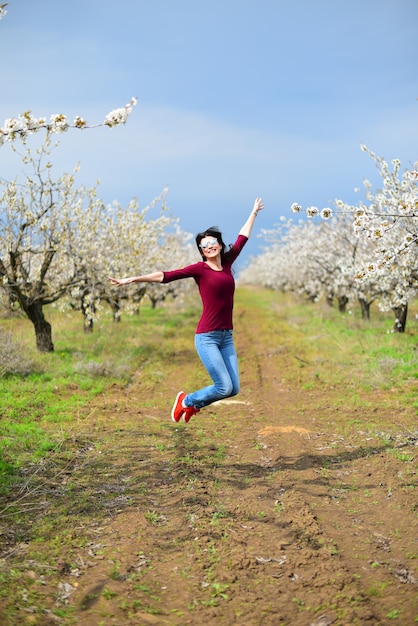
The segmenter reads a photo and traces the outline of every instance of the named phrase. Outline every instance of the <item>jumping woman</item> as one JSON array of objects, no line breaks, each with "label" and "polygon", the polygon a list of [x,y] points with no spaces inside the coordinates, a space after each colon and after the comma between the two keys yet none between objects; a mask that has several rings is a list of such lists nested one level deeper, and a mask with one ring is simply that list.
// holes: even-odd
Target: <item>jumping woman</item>
[{"label": "jumping woman", "polygon": [[203,364],[214,383],[187,395],[183,390],[177,394],[171,413],[173,421],[179,422],[182,417],[186,423],[203,408],[218,400],[237,395],[240,387],[237,357],[233,339],[233,312],[235,283],[231,268],[250,236],[256,216],[264,207],[261,198],[257,198],[247,220],[241,229],[234,244],[227,250],[222,238],[222,233],[214,226],[196,235],[196,243],[203,261],[172,271],[158,271],[145,275],[120,279],[109,277],[110,282],[117,286],[146,282],[166,283],[186,278],[194,278],[198,286],[203,306],[202,314],[197,327],[195,337],[195,347]]}]

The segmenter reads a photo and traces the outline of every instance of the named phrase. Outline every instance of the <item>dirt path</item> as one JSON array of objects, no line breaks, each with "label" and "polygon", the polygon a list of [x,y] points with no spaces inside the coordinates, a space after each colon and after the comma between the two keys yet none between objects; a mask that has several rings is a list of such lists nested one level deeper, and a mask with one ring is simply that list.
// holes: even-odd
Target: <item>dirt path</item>
[{"label": "dirt path", "polygon": [[[260,338],[254,314],[237,310],[236,341],[241,360],[242,393],[235,399],[204,410],[187,425],[170,423],[169,411],[178,386],[200,384],[203,376],[192,347],[173,359],[170,379],[139,374],[129,390],[118,390],[99,400],[81,420],[80,459],[62,479],[62,494],[71,484],[72,510],[65,498],[57,500],[55,512],[71,523],[64,542],[57,546],[55,569],[38,587],[44,614],[22,610],[21,624],[78,624],[82,626],[160,625],[293,626],[410,625],[417,621],[417,539],[416,488],[411,464],[416,464],[416,441],[411,432],[415,410],[396,410],[397,434],[391,440],[355,429],[360,410],[362,424],[379,413],[385,420],[393,410],[377,393],[369,407],[349,410],[339,405],[335,389],[305,390],[297,379],[298,367],[308,367],[301,354],[292,354],[275,334]],[[28,580],[39,581],[36,563],[22,573]],[[22,545],[17,556],[23,561],[34,546]],[[50,612],[61,608],[61,618]]]}]

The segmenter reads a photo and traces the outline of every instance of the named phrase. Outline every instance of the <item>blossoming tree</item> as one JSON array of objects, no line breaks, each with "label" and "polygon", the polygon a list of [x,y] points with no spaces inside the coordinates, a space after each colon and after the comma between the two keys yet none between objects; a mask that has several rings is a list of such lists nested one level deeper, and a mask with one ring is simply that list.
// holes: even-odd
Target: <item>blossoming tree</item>
[{"label": "blossoming tree", "polygon": [[[50,324],[44,319],[43,306],[58,300],[75,280],[74,267],[66,247],[71,221],[66,221],[71,211],[71,206],[83,206],[86,211],[96,206],[95,193],[84,188],[74,189],[74,175],[65,174],[54,181],[51,175],[51,165],[48,160],[52,134],[67,131],[70,125],[64,115],[56,115],[47,123],[44,118],[34,118],[28,111],[17,118],[9,118],[0,130],[0,145],[20,140],[25,144],[29,136],[44,129],[46,133],[43,144],[34,154],[28,148],[22,162],[33,169],[22,184],[16,180],[9,182],[0,179],[0,222],[2,233],[0,244],[0,276],[1,286],[8,291],[10,301],[17,303],[34,324],[37,348],[41,351],[53,350]],[[126,122],[137,100],[133,99],[126,107],[112,111],[100,125],[112,127]],[[90,128],[84,120],[78,117],[73,125],[78,128]],[[62,271],[51,270],[59,267]]]},{"label": "blossoming tree", "polygon": [[392,168],[383,158],[379,157],[366,147],[362,147],[374,161],[382,180],[382,188],[374,191],[371,184],[365,180],[366,202],[354,207],[341,204],[343,210],[349,210],[354,213],[354,229],[357,236],[374,243],[375,256],[370,262],[359,267],[356,278],[361,285],[371,279],[382,286],[378,304],[382,311],[393,310],[395,314],[395,331],[404,332],[407,318],[408,305],[418,294],[418,161],[413,167],[401,173],[401,162],[397,159],[392,161]]},{"label": "blossoming tree", "polygon": [[[88,259],[89,263],[83,263],[83,284],[85,327],[92,328],[94,320],[98,318],[105,302],[111,307],[115,321],[119,321],[122,310],[130,314],[137,312],[144,296],[148,296],[153,304],[164,300],[170,287],[163,285],[132,285],[129,290],[116,289],[108,280],[109,275],[130,275],[134,273],[148,273],[165,266],[169,257],[171,264],[178,253],[185,265],[188,258],[186,241],[189,236],[179,228],[177,219],[171,215],[165,203],[166,189],[149,205],[140,211],[137,200],[132,200],[126,208],[116,202],[106,207],[101,217],[100,228],[89,229],[87,224],[81,223],[80,232],[86,232],[77,245],[79,255],[81,250],[84,259]],[[69,294],[73,301],[79,299],[80,285],[70,290]],[[159,214],[155,217],[151,217],[156,206],[160,206]],[[177,292],[171,290],[172,296]]]},{"label": "blossoming tree", "polygon": [[[97,199],[94,189],[75,188],[74,174],[65,174],[55,180],[51,177],[51,165],[47,162],[52,136],[66,131],[71,128],[82,129],[92,128],[83,117],[77,116],[72,124],[63,113],[52,115],[48,121],[46,117],[35,117],[29,109],[19,116],[6,119],[0,130],[0,147],[9,144],[13,150],[16,142],[26,143],[31,135],[44,130],[46,134],[43,145],[33,154],[29,148],[23,158],[23,164],[33,167],[23,184],[16,179],[10,182],[0,179],[0,221],[2,236],[0,242],[0,286],[6,294],[7,301],[13,306],[18,304],[34,325],[37,346],[40,351],[52,351],[53,347],[50,324],[44,319],[43,306],[57,301],[73,286],[80,281],[79,247],[74,246],[77,216],[83,216],[78,225],[84,220],[90,224],[89,238],[97,230],[100,220],[88,219],[102,210],[102,203]],[[126,106],[112,111],[97,126],[115,127],[126,122],[137,101],[134,97]],[[6,14],[6,4],[0,5],[0,21]]]},{"label": "blossoming tree", "polygon": [[[403,332],[405,328],[408,303],[418,295],[418,164],[401,174],[401,164],[399,160],[394,160],[391,167],[386,161],[362,146],[375,162],[382,180],[382,188],[374,192],[370,183],[365,181],[365,201],[350,205],[340,200],[335,200],[336,209],[311,207],[304,210],[295,202],[291,208],[294,213],[305,213],[308,219],[295,224],[291,220],[264,234],[270,246],[263,254],[253,260],[241,277],[246,282],[258,282],[275,289],[290,290],[317,301],[323,294],[330,303],[336,297],[342,312],[350,301],[358,300],[364,318],[370,318],[370,304],[375,300],[382,311],[391,310],[395,312],[395,331]],[[320,216],[327,222],[314,223],[308,220]]]}]

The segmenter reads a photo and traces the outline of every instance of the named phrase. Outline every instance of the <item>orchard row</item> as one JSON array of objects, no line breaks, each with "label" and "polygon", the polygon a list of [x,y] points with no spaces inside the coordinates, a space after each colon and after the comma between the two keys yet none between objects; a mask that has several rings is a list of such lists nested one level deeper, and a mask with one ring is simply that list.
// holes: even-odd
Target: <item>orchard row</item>
[{"label": "orchard row", "polygon": [[178,297],[190,288],[190,281],[180,281],[173,286],[147,285],[133,285],[125,289],[118,289],[110,284],[108,277],[144,274],[165,267],[168,257],[173,268],[197,261],[197,251],[191,241],[191,235],[182,231],[176,218],[170,215],[165,202],[166,190],[147,207],[140,209],[135,198],[125,208],[116,202],[108,206],[98,196],[96,187],[76,186],[77,170],[54,179],[49,159],[51,136],[48,132],[41,148],[33,155],[29,149],[23,157],[24,166],[30,170],[23,183],[0,181],[0,225],[2,235],[0,241],[0,307],[3,311],[17,310],[24,313],[33,324],[39,351],[53,351],[52,329],[44,314],[44,306],[53,304],[64,311],[69,308],[82,312],[85,330],[91,330],[106,305],[112,309],[115,320],[119,319],[122,311],[132,312],[138,309],[141,300],[146,294],[154,304],[170,294]]},{"label": "orchard row", "polygon": [[[349,205],[341,200],[335,201],[335,209],[326,208],[321,211],[313,206],[304,210],[307,218],[296,223],[292,220],[283,221],[273,230],[263,232],[267,244],[264,253],[254,259],[241,276],[243,282],[260,284],[272,289],[297,293],[313,301],[325,298],[331,303],[337,299],[340,311],[345,311],[348,305],[358,301],[364,318],[370,317],[370,306],[374,301],[382,311],[394,310],[395,316],[395,330],[403,332],[405,328],[408,304],[418,296],[418,195],[417,191],[418,163],[411,169],[401,172],[401,163],[396,159],[390,164],[363,146],[377,166],[382,182],[381,189],[374,190],[368,180],[364,181],[365,199],[356,205]],[[293,213],[302,213],[302,207],[296,203],[292,207]],[[315,216],[323,216],[323,221],[315,221]]]}]

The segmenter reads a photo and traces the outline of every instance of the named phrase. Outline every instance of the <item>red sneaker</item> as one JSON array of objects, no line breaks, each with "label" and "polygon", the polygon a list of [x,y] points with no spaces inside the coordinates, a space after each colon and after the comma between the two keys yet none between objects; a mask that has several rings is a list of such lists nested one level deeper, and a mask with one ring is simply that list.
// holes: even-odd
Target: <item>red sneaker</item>
[{"label": "red sneaker", "polygon": [[183,400],[186,396],[186,394],[182,391],[177,394],[177,395],[176,399],[172,408],[171,415],[173,421],[175,422],[179,422],[183,414],[186,410],[182,403]]},{"label": "red sneaker", "polygon": [[200,409],[196,409],[196,408],[192,406],[193,407],[186,407],[184,411],[183,418],[185,422],[189,422],[192,416],[198,413],[199,413]]}]

